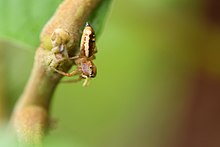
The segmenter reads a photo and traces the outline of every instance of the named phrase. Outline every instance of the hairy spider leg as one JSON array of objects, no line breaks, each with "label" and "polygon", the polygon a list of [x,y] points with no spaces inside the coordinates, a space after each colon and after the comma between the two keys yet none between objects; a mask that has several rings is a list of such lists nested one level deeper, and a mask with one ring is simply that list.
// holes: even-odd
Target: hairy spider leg
[{"label": "hairy spider leg", "polygon": [[62,71],[56,70],[58,69],[53,68],[56,72],[64,76],[68,76],[69,77],[80,74],[80,71],[79,70],[75,70],[69,73],[66,73]]}]

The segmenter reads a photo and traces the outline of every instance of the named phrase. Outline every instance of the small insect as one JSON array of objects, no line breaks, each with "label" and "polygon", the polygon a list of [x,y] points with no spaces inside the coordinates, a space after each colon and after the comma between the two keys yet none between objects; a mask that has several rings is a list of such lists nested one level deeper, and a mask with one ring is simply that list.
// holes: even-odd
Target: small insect
[{"label": "small insect", "polygon": [[95,58],[95,53],[97,53],[97,51],[95,41],[95,33],[93,29],[89,23],[87,22],[83,31],[83,33],[81,39],[80,48],[80,52],[78,56],[68,58],[74,60],[77,66],[76,70],[73,71],[69,73],[65,73],[65,72],[54,69],[55,71],[64,76],[68,76],[68,77],[81,74],[80,75],[79,78],[74,80],[64,82],[75,82],[85,79],[83,86],[88,86],[89,82],[90,79],[95,77],[97,72],[97,69],[92,60],[96,59]]}]

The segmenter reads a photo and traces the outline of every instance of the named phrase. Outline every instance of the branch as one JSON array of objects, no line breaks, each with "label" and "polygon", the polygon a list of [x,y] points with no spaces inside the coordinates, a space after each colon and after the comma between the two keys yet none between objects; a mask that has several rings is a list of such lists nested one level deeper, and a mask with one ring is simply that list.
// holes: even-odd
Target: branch
[{"label": "branch", "polygon": [[59,7],[57,11],[51,19],[46,25],[43,30],[40,37],[41,41],[40,47],[36,50],[35,60],[31,75],[28,83],[22,95],[18,101],[11,120],[14,130],[19,140],[23,144],[28,145],[32,145],[41,144],[42,139],[48,126],[49,111],[52,97],[54,91],[58,83],[62,76],[55,72],[54,72],[53,68],[58,68],[63,71],[67,71],[74,63],[65,60],[61,62],[56,58],[52,52],[51,35],[58,29],[62,30],[58,37],[57,43],[59,43],[59,39],[63,39],[68,42],[67,49],[69,55],[74,56],[78,51],[78,46],[80,38],[80,31],[82,27],[85,23],[90,14],[96,9],[101,0],[65,0]]}]

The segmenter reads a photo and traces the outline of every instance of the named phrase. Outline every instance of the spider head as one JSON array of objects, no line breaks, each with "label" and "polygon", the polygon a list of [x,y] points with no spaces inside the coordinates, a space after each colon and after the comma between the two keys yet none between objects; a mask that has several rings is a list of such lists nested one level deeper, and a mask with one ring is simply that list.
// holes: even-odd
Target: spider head
[{"label": "spider head", "polygon": [[93,62],[89,60],[85,60],[85,61],[80,63],[82,64],[79,66],[81,66],[81,70],[82,72],[81,76],[86,79],[89,78],[94,78],[96,76],[97,70],[97,69]]}]

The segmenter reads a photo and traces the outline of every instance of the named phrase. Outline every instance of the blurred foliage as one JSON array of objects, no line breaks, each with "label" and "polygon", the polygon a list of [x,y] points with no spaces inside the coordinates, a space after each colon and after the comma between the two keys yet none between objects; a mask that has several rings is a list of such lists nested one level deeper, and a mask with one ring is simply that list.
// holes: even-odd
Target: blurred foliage
[{"label": "blurred foliage", "polygon": [[4,97],[6,104],[3,104],[8,108],[6,112],[10,114],[14,105],[14,104],[18,98],[21,94],[25,87],[25,85],[27,81],[31,71],[33,60],[34,62],[34,53],[30,47],[28,46],[24,46],[23,44],[19,44],[11,42],[5,40],[1,40],[0,43],[0,53],[2,57],[0,61],[4,65],[1,70],[0,75],[2,77],[0,80],[1,84],[5,86],[4,88],[5,92],[4,93],[5,97]]},{"label": "blurred foliage", "polygon": [[109,11],[108,12],[110,5],[111,7],[111,4],[112,0],[104,0],[99,4],[98,8],[96,8],[95,12],[92,13],[90,17],[89,15],[88,22],[90,22],[91,23],[93,28],[94,28],[95,31],[96,29],[96,36],[99,37],[99,35],[102,30],[102,28],[106,19],[106,16]]},{"label": "blurred foliage", "polygon": [[15,41],[30,45],[36,47],[39,45],[39,35],[43,27],[55,11],[58,5],[62,0],[10,0],[4,1],[6,0],[0,0],[0,35],[1,39],[2,37]]},{"label": "blurred foliage", "polygon": [[[209,36],[218,36],[217,31],[209,32],[202,22],[201,4],[199,1],[181,0],[160,0],[156,1],[150,0],[137,0],[133,1],[122,0],[118,1],[113,1],[113,5],[102,33],[97,43],[98,51],[95,63],[98,69],[98,75],[91,83],[90,87],[82,88],[82,83],[72,84],[68,84],[60,83],[54,95],[52,111],[51,109],[52,118],[58,119],[57,128],[51,131],[47,137],[45,143],[51,145],[63,146],[92,147],[143,147],[147,146],[152,147],[171,147],[173,142],[177,141],[180,129],[185,112],[190,93],[190,81],[196,68],[200,67],[204,56],[208,52],[201,52],[208,48],[213,53],[207,58],[214,59],[206,63],[207,68],[211,68],[213,74],[217,75],[219,71],[216,60],[219,53],[218,39],[214,39]],[[31,44],[38,45],[37,38],[41,29],[47,20],[54,11],[59,1],[44,1],[42,6],[40,1],[31,1],[27,0],[20,3],[14,0],[13,7],[9,7],[10,0],[6,1],[0,0],[0,11],[5,12],[0,14],[0,20],[7,13],[5,22],[1,21],[0,28],[0,35],[15,38],[19,38],[24,42]],[[6,56],[13,60],[7,60],[7,77],[9,88],[9,95],[14,98],[18,97],[24,86],[30,72],[33,59],[33,55],[21,47],[14,52],[7,49],[10,53]],[[25,8],[26,4],[37,3],[31,8]],[[22,14],[28,13],[29,21],[24,18]],[[17,8],[24,8],[21,13]],[[48,10],[48,16],[44,15]],[[29,25],[23,28],[23,24]],[[11,49],[15,50],[14,45]],[[33,11],[35,15],[31,16]]]},{"label": "blurred foliage", "polygon": [[[50,18],[55,11],[58,6],[58,4],[63,1],[61,0],[46,0],[48,1],[41,0],[35,1],[37,0],[0,0],[0,18],[1,22],[0,27],[0,38],[5,38],[10,39],[14,41],[18,41],[31,46],[37,47],[38,44],[39,46],[39,35],[43,27]],[[104,0],[99,6],[99,8],[90,16],[89,21],[97,31],[97,35],[98,34],[100,30],[105,18],[108,11],[108,7],[110,6],[111,0]]]}]

